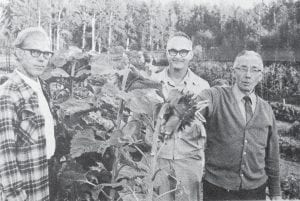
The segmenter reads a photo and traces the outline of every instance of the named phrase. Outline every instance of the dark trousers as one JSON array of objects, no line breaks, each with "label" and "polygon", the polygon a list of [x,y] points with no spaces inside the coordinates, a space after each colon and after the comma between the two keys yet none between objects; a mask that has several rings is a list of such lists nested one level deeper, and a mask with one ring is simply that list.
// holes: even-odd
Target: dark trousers
[{"label": "dark trousers", "polygon": [[220,200],[266,200],[266,183],[261,186],[255,189],[247,190],[229,190],[219,187],[204,180],[203,185],[203,200],[205,201]]}]

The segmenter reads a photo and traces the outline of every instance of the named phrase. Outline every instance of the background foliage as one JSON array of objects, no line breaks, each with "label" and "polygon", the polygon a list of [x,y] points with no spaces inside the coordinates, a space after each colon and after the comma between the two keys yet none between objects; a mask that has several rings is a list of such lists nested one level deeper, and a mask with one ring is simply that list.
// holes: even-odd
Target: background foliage
[{"label": "background foliage", "polygon": [[155,50],[164,49],[168,36],[176,30],[181,30],[189,34],[193,39],[195,46],[202,45],[205,59],[231,61],[239,51],[245,48],[254,49],[262,53],[266,61],[299,61],[300,17],[300,2],[290,0],[278,0],[268,4],[261,2],[252,8],[246,9],[238,7],[225,5],[221,6],[213,6],[184,4],[184,2],[175,0],[163,4],[158,1],[151,0],[147,1],[95,0],[82,0],[78,1],[72,0],[26,0],[8,0],[7,4],[1,5],[2,11],[1,23],[4,35],[0,38],[15,38],[16,34],[22,29],[29,26],[42,26],[48,31],[53,43],[53,49],[59,49],[74,45],[86,50],[105,51],[114,46],[120,45],[127,49],[136,50]]}]

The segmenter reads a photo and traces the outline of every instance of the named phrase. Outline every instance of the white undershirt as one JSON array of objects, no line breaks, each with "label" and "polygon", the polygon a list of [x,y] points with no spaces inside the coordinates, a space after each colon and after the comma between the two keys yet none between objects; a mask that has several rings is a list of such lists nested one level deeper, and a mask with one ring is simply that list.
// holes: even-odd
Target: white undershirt
[{"label": "white undershirt", "polygon": [[36,81],[28,77],[19,71],[17,69],[16,71],[18,74],[24,81],[27,84],[32,88],[32,90],[36,92],[38,97],[39,108],[42,116],[44,117],[45,121],[45,126],[44,126],[46,142],[46,149],[47,159],[50,159],[53,155],[55,151],[56,141],[55,143],[54,128],[54,123],[52,115],[47,101],[43,93],[40,82],[38,80]]},{"label": "white undershirt", "polygon": [[[244,117],[244,121],[246,122],[246,115],[245,100],[242,98],[246,95],[245,94],[241,92],[237,86],[238,85],[234,85],[233,88],[233,93],[237,101],[238,105],[243,117]],[[256,107],[257,99],[256,94],[253,92],[247,96],[251,97],[250,98],[252,103],[251,106],[252,112],[254,113]]]}]

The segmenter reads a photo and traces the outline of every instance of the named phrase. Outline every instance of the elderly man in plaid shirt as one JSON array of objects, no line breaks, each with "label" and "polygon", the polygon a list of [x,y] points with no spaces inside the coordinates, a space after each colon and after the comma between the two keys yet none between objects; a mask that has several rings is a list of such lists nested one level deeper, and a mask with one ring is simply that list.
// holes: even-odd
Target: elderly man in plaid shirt
[{"label": "elderly man in plaid shirt", "polygon": [[44,71],[52,54],[50,46],[50,41],[44,29],[31,27],[20,32],[15,42],[16,51],[15,55],[19,65],[9,78],[0,88],[0,184],[2,196],[2,200],[15,201],[44,201],[49,200],[48,161],[55,151],[54,124],[48,103],[43,93],[40,80],[38,78]]}]

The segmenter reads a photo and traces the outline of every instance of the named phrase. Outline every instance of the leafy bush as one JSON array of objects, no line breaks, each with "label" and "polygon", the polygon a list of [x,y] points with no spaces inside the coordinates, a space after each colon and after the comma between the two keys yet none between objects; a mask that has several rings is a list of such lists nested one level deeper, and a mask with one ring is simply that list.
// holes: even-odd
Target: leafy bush
[{"label": "leafy bush", "polygon": [[276,117],[276,119],[283,121],[291,122],[300,121],[300,108],[292,105],[289,105],[281,103],[276,102],[272,102],[271,105],[274,113]]},{"label": "leafy bush", "polygon": [[[158,134],[161,124],[167,127],[174,115],[179,118],[177,122],[181,129],[191,123],[194,119],[194,114],[197,109],[191,95],[185,96],[180,92],[176,92],[177,95],[170,99],[172,105],[161,96],[162,87],[160,83],[155,82],[147,78],[147,73],[143,72],[146,68],[140,66],[139,71],[123,57],[117,57],[113,55],[99,55],[90,59],[91,74],[72,85],[70,89],[71,93],[65,99],[57,101],[56,96],[52,96],[57,115],[56,137],[58,142],[55,157],[56,164],[50,167],[59,174],[52,174],[51,185],[56,188],[56,192],[51,191],[56,200],[116,200],[120,198],[124,200],[141,199],[151,200],[158,196],[153,192],[154,180],[157,171],[155,163],[156,159],[157,145]],[[129,61],[136,61],[138,55],[133,54],[129,56]],[[168,119],[164,114],[167,110],[160,109],[168,107]],[[154,158],[149,156],[151,149],[154,154]],[[124,66],[120,66],[120,60],[125,61]],[[164,117],[163,123],[158,117]],[[175,113],[175,109],[183,113]],[[49,82],[54,81],[50,77]],[[58,85],[53,85],[59,89]],[[80,60],[82,57],[77,55]]]},{"label": "leafy bush", "polygon": [[300,179],[297,179],[294,175],[293,177],[292,175],[282,180],[281,185],[282,191],[282,198],[285,199],[292,199],[290,200],[296,199],[300,199]]}]

